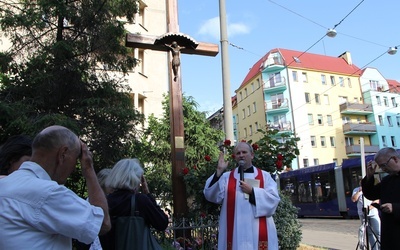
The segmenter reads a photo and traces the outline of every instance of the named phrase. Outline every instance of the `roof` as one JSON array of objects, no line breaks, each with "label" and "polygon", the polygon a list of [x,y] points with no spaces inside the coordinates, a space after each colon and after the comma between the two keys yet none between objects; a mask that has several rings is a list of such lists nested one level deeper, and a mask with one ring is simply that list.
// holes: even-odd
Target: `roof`
[{"label": "roof", "polygon": [[[316,54],[285,49],[279,48],[275,48],[268,52],[253,65],[249,72],[244,79],[239,89],[246,84],[254,77],[260,72],[260,68],[262,64],[268,57],[270,53],[280,52],[284,60],[284,65],[290,68],[294,68],[326,72],[335,73],[345,75],[350,75],[359,76],[361,73],[360,68],[353,64],[349,64],[344,58],[340,57],[335,57]],[[295,58],[299,58],[299,62],[295,62]]]},{"label": "roof", "polygon": [[389,85],[389,92],[396,93],[400,93],[400,82],[399,82],[395,80],[391,80],[387,79],[387,81]]}]

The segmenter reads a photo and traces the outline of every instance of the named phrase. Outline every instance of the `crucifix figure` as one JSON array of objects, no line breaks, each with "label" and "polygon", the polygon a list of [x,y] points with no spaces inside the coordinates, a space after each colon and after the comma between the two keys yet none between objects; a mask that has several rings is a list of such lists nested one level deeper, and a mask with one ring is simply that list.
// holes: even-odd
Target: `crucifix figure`
[{"label": "crucifix figure", "polygon": [[178,80],[177,79],[179,66],[180,66],[180,50],[185,48],[178,45],[179,44],[175,41],[173,41],[171,45],[167,44],[165,45],[168,47],[169,47],[172,54],[172,68],[174,75],[174,81]]},{"label": "crucifix figure", "polygon": [[171,64],[170,71],[169,89],[170,99],[170,118],[171,140],[172,170],[172,184],[173,202],[174,218],[181,218],[187,216],[188,210],[186,195],[186,188],[181,172],[185,166],[184,157],[185,148],[184,143],[184,131],[183,120],[181,76],[179,73],[180,69],[180,54],[192,54],[210,56],[216,56],[218,53],[218,45],[201,42],[198,43],[189,36],[179,32],[177,8],[177,0],[166,0],[167,12],[167,21],[168,33],[158,37],[149,35],[132,34],[127,34],[126,41],[126,46],[135,48],[146,49],[169,52],[169,56]]}]

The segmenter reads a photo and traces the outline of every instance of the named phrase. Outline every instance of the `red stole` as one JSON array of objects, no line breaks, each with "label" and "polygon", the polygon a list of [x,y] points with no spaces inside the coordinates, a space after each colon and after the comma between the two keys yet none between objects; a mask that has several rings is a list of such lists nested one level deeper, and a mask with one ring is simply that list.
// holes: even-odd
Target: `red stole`
[{"label": "red stole", "polygon": [[[233,169],[230,174],[228,183],[227,202],[227,250],[231,250],[232,248],[233,231],[235,218],[234,219],[235,211],[236,187],[239,180],[234,179],[234,172],[237,169]],[[266,217],[264,216],[259,218],[259,238],[258,249],[263,250],[268,250],[268,237]],[[256,179],[260,181],[260,188],[264,188],[264,181],[262,172],[260,169],[256,168],[258,172]]]}]

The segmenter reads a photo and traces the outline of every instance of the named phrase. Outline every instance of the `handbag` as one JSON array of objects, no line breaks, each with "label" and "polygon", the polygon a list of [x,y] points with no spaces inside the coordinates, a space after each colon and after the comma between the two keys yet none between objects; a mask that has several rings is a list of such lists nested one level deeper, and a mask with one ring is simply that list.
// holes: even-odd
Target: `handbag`
[{"label": "handbag", "polygon": [[146,223],[143,217],[138,216],[136,212],[135,201],[135,196],[137,195],[132,195],[131,202],[131,212],[130,216],[119,217],[116,219],[115,230],[115,242],[117,250],[162,250],[162,248],[152,234],[150,228]]}]

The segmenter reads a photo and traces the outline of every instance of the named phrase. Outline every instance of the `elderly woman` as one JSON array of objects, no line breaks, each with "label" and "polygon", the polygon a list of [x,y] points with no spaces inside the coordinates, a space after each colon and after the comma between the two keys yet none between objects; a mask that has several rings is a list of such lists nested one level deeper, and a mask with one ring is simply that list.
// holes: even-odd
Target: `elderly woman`
[{"label": "elderly woman", "polygon": [[[157,230],[165,230],[168,225],[168,217],[157,204],[154,198],[150,195],[147,187],[147,183],[143,175],[144,172],[138,159],[123,159],[115,164],[105,181],[105,186],[111,189],[112,193],[107,196],[110,217],[113,218],[123,216],[129,216],[131,211],[131,200],[132,196],[135,196],[136,208],[139,216],[143,217],[146,223]],[[113,229],[107,234],[100,237],[101,243],[104,249],[114,249],[115,236],[115,232]],[[142,192],[138,192],[141,184]]]}]

